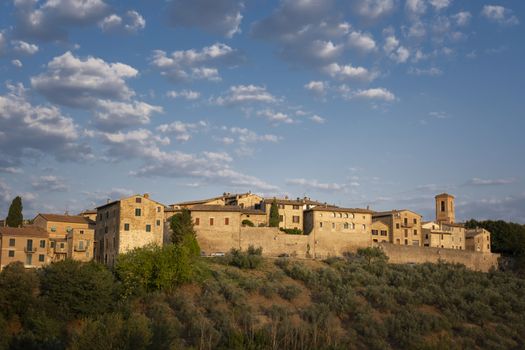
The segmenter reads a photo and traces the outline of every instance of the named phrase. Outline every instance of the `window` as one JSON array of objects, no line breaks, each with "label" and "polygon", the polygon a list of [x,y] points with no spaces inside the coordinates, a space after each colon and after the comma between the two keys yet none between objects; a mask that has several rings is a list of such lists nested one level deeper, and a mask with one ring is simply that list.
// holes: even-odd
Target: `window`
[{"label": "window", "polygon": [[299,210],[300,208],[300,206],[298,205],[293,205],[293,210]]},{"label": "window", "polygon": [[140,208],[136,208],[135,211],[135,216],[141,216],[141,210]]},{"label": "window", "polygon": [[32,265],[32,254],[26,254],[26,265]]},{"label": "window", "polygon": [[332,223],[332,229],[335,229],[336,227],[335,223]]},{"label": "window", "polygon": [[32,239],[28,239],[27,242],[27,246],[26,244],[27,250],[28,252],[32,252],[33,250],[33,241]]},{"label": "window", "polygon": [[293,216],[292,220],[294,224],[295,223],[299,223],[300,221],[300,217],[298,216]]},{"label": "window", "polygon": [[209,221],[209,225],[212,226],[214,225],[214,218],[210,218]]},{"label": "window", "polygon": [[445,210],[445,201],[441,201],[441,212],[444,212]]},{"label": "window", "polygon": [[387,236],[388,235],[386,230],[381,230],[381,236]]},{"label": "window", "polygon": [[227,225],[229,225],[229,218],[225,218],[224,220],[224,224]]},{"label": "window", "polygon": [[40,254],[38,259],[40,263],[41,262],[44,262],[45,260],[45,256],[44,254]]},{"label": "window", "polygon": [[408,241],[409,240],[405,239],[405,245],[408,245]]},{"label": "window", "polygon": [[348,223],[344,223],[344,227],[343,225],[344,229],[349,229],[349,224]]},{"label": "window", "polygon": [[341,218],[342,218],[342,213],[338,213],[338,217]]},{"label": "window", "polygon": [[408,237],[408,229],[404,229],[404,236],[407,237]]},{"label": "window", "polygon": [[106,214],[106,219],[110,218],[109,217],[109,211],[107,211]]},{"label": "window", "polygon": [[124,226],[124,231],[129,231],[130,229],[130,224],[129,223],[125,223]]},{"label": "window", "polygon": [[346,218],[348,218],[348,213],[345,213],[344,216]]},{"label": "window", "polygon": [[8,255],[10,258],[14,257],[15,255],[15,251],[13,250],[9,250]]},{"label": "window", "polygon": [[60,243],[60,248],[63,249],[64,249],[65,245],[64,243]]},{"label": "window", "polygon": [[283,215],[279,215],[279,221],[282,222],[284,221],[284,219]]},{"label": "window", "polygon": [[85,231],[81,230],[79,232],[81,235],[85,233],[83,232]]},{"label": "window", "polygon": [[200,218],[195,218],[195,220],[194,225],[197,226],[200,224]]},{"label": "window", "polygon": [[12,239],[9,239],[9,245],[10,247],[14,247],[15,246],[15,242],[16,242],[14,238],[10,238]]},{"label": "window", "polygon": [[108,227],[106,226],[104,230],[106,234],[107,232],[108,234]]},{"label": "window", "polygon": [[162,225],[161,224],[160,220],[156,220],[156,225],[158,226]]},{"label": "window", "polygon": [[335,218],[336,217],[336,213],[334,212],[332,212],[331,216]]},{"label": "window", "polygon": [[142,198],[138,197],[136,198],[135,199],[136,204],[137,203],[141,203]]},{"label": "window", "polygon": [[157,212],[160,212],[161,211],[161,207],[157,207]]},{"label": "window", "polygon": [[399,229],[400,228],[400,224],[398,223],[396,223],[396,229]]},{"label": "window", "polygon": [[323,226],[323,222],[320,222],[320,228],[324,227]]},{"label": "window", "polygon": [[56,227],[53,226],[50,228],[51,232],[56,232]]},{"label": "window", "polygon": [[79,241],[78,244],[78,248],[79,250],[83,250],[84,248],[84,241]]},{"label": "window", "polygon": [[362,230],[366,230],[366,226],[364,223],[362,226]]},{"label": "window", "polygon": [[46,246],[46,241],[44,240],[40,240],[40,248],[45,248]]},{"label": "window", "polygon": [[378,235],[378,230],[372,230],[372,235]]},{"label": "window", "polygon": [[415,217],[413,220],[414,225],[415,224],[417,224],[417,220]]},{"label": "window", "polygon": [[413,235],[417,235],[418,233],[417,229],[414,229],[413,233],[415,234]]},{"label": "window", "polygon": [[151,226],[152,225],[148,224],[146,226],[146,232],[151,232]]},{"label": "window", "polygon": [[425,239],[428,239],[429,238],[428,234],[425,234]]},{"label": "window", "polygon": [[55,241],[51,241],[50,243],[50,247],[53,248],[55,248],[55,243],[56,245]]},{"label": "window", "polygon": [[285,208],[284,204],[279,204],[278,207],[280,209],[284,209]]},{"label": "window", "polygon": [[377,239],[373,239],[374,244],[375,243],[378,243],[378,240]]},{"label": "window", "polygon": [[408,218],[405,217],[404,220],[404,225],[407,225],[408,223]]}]

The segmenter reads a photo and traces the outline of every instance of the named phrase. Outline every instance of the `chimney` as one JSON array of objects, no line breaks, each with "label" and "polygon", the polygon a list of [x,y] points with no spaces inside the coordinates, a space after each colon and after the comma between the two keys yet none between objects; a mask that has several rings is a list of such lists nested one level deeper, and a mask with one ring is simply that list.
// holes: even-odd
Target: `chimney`
[{"label": "chimney", "polygon": [[108,197],[107,200],[106,204],[110,203],[110,199]]},{"label": "chimney", "polygon": [[149,199],[149,193],[146,193],[142,196],[146,199]]}]

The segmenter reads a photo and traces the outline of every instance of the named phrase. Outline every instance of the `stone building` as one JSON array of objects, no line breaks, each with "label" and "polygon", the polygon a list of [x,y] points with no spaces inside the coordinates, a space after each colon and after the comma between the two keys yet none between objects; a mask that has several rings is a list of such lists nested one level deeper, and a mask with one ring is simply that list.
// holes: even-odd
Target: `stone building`
[{"label": "stone building", "polygon": [[[88,261],[93,258],[95,222],[86,217],[77,215],[44,214],[40,213],[33,219],[33,225],[46,230],[49,234],[51,261],[59,261],[75,257],[83,261]],[[71,247],[68,246],[68,236],[75,237],[75,240],[70,241],[76,243],[77,250],[80,243],[82,247],[82,251],[75,251],[75,246]],[[71,255],[67,254],[71,251]]]},{"label": "stone building", "polygon": [[455,197],[451,195],[446,193],[442,193],[435,196],[436,222],[439,223],[447,223],[451,224],[455,223],[455,214],[454,201]]},{"label": "stone building", "polygon": [[318,206],[326,205],[325,204],[305,198],[289,199],[287,197],[283,199],[277,198],[266,198],[262,204],[267,216],[267,223],[269,221],[271,206],[274,201],[277,203],[279,214],[279,227],[286,229],[299,229],[305,231],[303,216],[303,212]]},{"label": "stone building", "polygon": [[487,253],[491,253],[491,241],[490,232],[482,228],[478,228],[474,229],[470,229],[466,230],[465,237],[465,245],[467,250],[478,252]]},{"label": "stone building", "polygon": [[252,222],[255,226],[259,227],[268,226],[267,216],[265,211],[256,209],[249,209],[243,208],[241,212],[241,223],[246,220]]},{"label": "stone building", "polygon": [[451,249],[465,250],[465,229],[463,225],[459,224],[452,224],[432,222],[426,222],[422,224],[423,244],[426,247],[444,248]]},{"label": "stone building", "polygon": [[168,207],[170,207],[174,209],[190,209],[195,206],[204,205],[212,205],[225,206],[226,204],[225,199],[222,197],[215,197],[213,198],[190,201],[180,202],[172,204]]},{"label": "stone building", "polygon": [[388,226],[390,231],[389,242],[394,244],[403,245],[407,245],[422,246],[421,220],[422,216],[412,211],[405,209],[401,210],[395,210],[383,212],[374,212],[372,218],[374,222],[380,221]]},{"label": "stone building", "polygon": [[10,263],[15,262],[22,262],[26,268],[38,268],[50,262],[51,258],[48,253],[49,243],[49,233],[40,227],[34,226],[26,226],[20,228],[0,227],[0,270]]},{"label": "stone building", "polygon": [[142,195],[135,195],[105,204],[101,206],[97,207],[97,216],[95,236],[95,259],[110,266],[114,265],[117,255],[150,244],[155,244],[162,245],[163,241],[165,216],[164,211],[164,205],[160,203],[150,199],[148,194]]},{"label": "stone building", "polygon": [[391,241],[390,227],[384,222],[380,220],[377,220],[372,222],[371,227],[371,238],[373,243],[378,243],[385,242],[387,243]]},{"label": "stone building", "polygon": [[93,221],[94,222],[96,222],[97,210],[95,209],[88,209],[90,210],[86,210],[78,214],[78,216],[82,216],[87,218]]}]

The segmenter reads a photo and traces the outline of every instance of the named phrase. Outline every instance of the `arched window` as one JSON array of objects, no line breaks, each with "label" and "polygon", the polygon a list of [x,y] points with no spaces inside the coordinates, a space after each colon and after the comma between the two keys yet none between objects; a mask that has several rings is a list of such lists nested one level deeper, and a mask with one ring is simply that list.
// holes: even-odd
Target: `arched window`
[{"label": "arched window", "polygon": [[344,223],[344,229],[349,229],[349,224],[348,223]]},{"label": "arched window", "polygon": [[348,218],[348,213],[345,213],[344,216],[346,218]]},{"label": "arched window", "polygon": [[339,218],[342,218],[342,213],[337,214],[339,215]]},{"label": "arched window", "polygon": [[332,217],[336,218],[334,217],[336,217],[336,213],[334,212],[332,212]]}]

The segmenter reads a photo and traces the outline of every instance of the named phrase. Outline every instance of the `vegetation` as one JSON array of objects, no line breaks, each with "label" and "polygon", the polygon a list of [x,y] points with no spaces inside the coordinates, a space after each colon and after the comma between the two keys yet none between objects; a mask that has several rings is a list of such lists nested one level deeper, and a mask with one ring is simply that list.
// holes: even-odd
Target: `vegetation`
[{"label": "vegetation", "polygon": [[243,219],[241,223],[242,225],[243,226],[253,227],[255,226],[253,222],[248,219],[244,219],[244,221]]},{"label": "vegetation", "polygon": [[10,227],[21,227],[23,223],[23,216],[22,212],[23,210],[22,199],[19,195],[13,199],[13,200],[9,208],[8,215],[6,219],[6,225]]},{"label": "vegetation", "polygon": [[287,234],[296,235],[302,235],[303,233],[304,232],[300,229],[295,229],[297,228],[291,229],[280,228],[281,231]]},{"label": "vegetation", "polygon": [[224,260],[228,265],[235,266],[242,269],[254,269],[258,267],[262,262],[262,247],[256,248],[250,245],[246,252],[237,249],[233,249],[226,255]]},{"label": "vegetation", "polygon": [[[519,349],[525,347],[525,280],[509,272],[480,273],[467,270],[463,266],[446,264],[390,265],[378,249],[364,249],[355,254],[320,261],[283,258],[275,260],[261,258],[259,249],[251,248],[245,252],[232,252],[223,258],[204,258],[187,255],[187,262],[182,264],[180,255],[185,246],[173,244],[165,248],[147,247],[121,256],[114,271],[94,263],[85,264],[68,261],[52,264],[40,271],[25,270],[20,262],[9,265],[0,272],[0,349],[314,349]],[[260,258],[255,265],[244,260],[249,256]],[[189,273],[174,273],[180,267]]]},{"label": "vegetation", "polygon": [[279,227],[279,223],[280,221],[278,207],[276,199],[274,198],[271,205],[270,209],[269,220],[269,227]]}]

